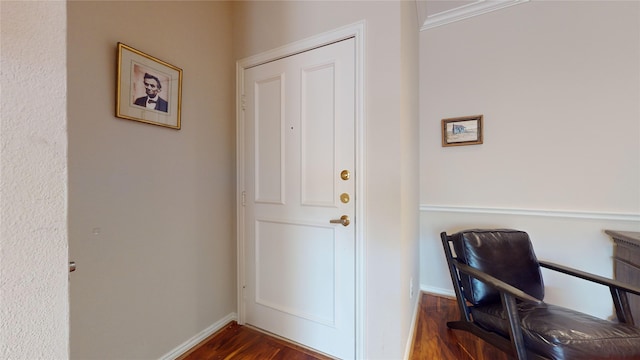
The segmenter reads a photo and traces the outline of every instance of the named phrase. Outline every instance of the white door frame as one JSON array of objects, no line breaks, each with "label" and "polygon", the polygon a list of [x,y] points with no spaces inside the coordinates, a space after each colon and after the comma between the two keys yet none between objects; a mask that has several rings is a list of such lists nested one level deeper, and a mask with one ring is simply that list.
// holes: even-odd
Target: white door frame
[{"label": "white door frame", "polygon": [[355,349],[356,359],[364,359],[365,305],[365,292],[366,278],[364,233],[365,207],[364,189],[365,161],[365,150],[364,77],[364,62],[365,22],[361,21],[356,23],[327,32],[243,59],[236,62],[236,110],[237,192],[236,196],[237,222],[237,301],[238,323],[244,324],[246,312],[244,307],[245,261],[245,249],[244,180],[245,150],[244,135],[245,124],[244,115],[244,73],[245,69],[285,57],[293,55],[349,38],[355,38],[355,175],[355,211],[357,218],[355,222],[355,317]]}]

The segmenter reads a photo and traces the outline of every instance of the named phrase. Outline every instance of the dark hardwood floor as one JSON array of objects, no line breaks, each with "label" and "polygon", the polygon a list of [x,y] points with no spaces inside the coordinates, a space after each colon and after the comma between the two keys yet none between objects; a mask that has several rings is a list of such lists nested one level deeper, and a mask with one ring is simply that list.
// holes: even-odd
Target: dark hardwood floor
[{"label": "dark hardwood floor", "polygon": [[455,299],[428,294],[422,294],[414,336],[411,360],[505,360],[509,359],[502,351],[468,333],[457,330],[449,330],[445,322],[460,319],[460,314]]},{"label": "dark hardwood floor", "polygon": [[204,341],[189,352],[181,356],[176,360],[228,360],[232,359],[279,360],[329,360],[333,358],[319,354],[276,337],[267,334],[248,326],[242,326],[233,322]]},{"label": "dark hardwood floor", "polygon": [[[447,321],[459,319],[459,312],[454,299],[428,294],[422,294],[416,326],[411,357],[412,360],[507,360],[507,356],[499,350],[469,334],[459,331],[448,330],[446,326]],[[238,325],[234,322],[202,342],[189,352],[179,358],[179,360],[239,359],[282,360],[327,360],[331,358],[264,333],[251,327]]]}]

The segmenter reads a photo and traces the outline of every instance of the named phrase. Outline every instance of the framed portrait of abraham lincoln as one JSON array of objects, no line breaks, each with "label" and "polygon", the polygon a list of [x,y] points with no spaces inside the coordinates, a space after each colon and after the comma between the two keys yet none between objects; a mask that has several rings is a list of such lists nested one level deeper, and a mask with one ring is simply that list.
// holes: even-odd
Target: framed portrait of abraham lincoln
[{"label": "framed portrait of abraham lincoln", "polygon": [[176,129],[181,129],[182,79],[182,69],[131,47],[122,43],[118,43],[118,64],[116,106],[116,117]]}]

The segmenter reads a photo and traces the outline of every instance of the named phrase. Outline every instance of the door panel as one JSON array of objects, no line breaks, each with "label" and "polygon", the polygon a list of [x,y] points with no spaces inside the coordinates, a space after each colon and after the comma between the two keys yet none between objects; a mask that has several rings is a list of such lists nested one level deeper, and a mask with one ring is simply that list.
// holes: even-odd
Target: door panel
[{"label": "door panel", "polygon": [[284,184],[282,174],[284,168],[283,163],[283,151],[279,145],[283,144],[281,135],[283,123],[282,102],[282,76],[259,81],[255,83],[256,115],[255,121],[256,125],[256,169],[255,173],[256,179],[256,202],[282,204],[284,201],[282,188]]},{"label": "door panel", "polygon": [[302,70],[301,103],[301,123],[303,136],[302,147],[302,162],[301,166],[302,182],[302,204],[306,205],[335,206],[335,189],[334,184],[336,145],[334,140],[335,128],[334,117],[335,107],[334,103],[335,75],[334,63]]},{"label": "door panel", "polygon": [[[340,358],[353,358],[355,350],[355,178],[355,76],[354,39],[339,42],[245,70],[243,83],[245,99],[244,124],[245,155],[244,182],[246,194],[244,227],[245,259],[245,319],[247,323]],[[329,222],[344,215],[350,218],[348,226]],[[350,171],[351,177],[344,181],[340,175],[343,170]]]},{"label": "door panel", "polygon": [[[333,260],[335,252],[335,235],[332,228],[309,225],[266,221],[257,221],[256,242],[257,263],[256,268],[256,303],[296,316],[330,325],[335,325],[335,270],[335,264]],[[296,293],[291,293],[289,289],[296,289]]]}]

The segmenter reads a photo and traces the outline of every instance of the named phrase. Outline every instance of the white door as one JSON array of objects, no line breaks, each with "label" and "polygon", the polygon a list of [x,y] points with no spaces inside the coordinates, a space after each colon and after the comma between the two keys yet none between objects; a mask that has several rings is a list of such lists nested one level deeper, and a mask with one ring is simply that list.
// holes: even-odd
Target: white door
[{"label": "white door", "polygon": [[334,356],[345,359],[353,358],[355,350],[355,158],[355,39],[347,39],[336,43],[247,69],[244,73],[244,184],[245,188],[244,225],[245,268],[244,319],[247,323]]}]

